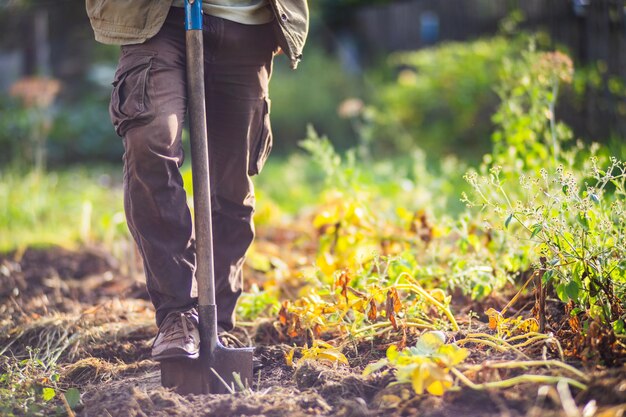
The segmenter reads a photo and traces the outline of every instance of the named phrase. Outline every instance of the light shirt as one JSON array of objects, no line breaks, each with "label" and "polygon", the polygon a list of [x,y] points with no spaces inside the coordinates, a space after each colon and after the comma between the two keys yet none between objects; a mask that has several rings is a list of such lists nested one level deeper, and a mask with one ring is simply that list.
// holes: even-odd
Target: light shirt
[{"label": "light shirt", "polygon": [[[204,14],[207,14],[243,24],[252,25],[264,24],[272,21],[274,17],[271,9],[269,5],[269,0],[203,0],[202,7]],[[172,5],[175,7],[184,7],[184,0],[174,0]]]}]

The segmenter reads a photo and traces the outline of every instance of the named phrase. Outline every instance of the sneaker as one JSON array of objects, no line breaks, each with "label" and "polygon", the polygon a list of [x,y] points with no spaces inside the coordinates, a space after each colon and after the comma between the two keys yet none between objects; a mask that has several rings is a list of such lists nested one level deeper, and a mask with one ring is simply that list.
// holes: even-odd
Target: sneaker
[{"label": "sneaker", "polygon": [[235,336],[233,334],[223,330],[219,325],[218,328],[218,337],[221,343],[224,347],[233,348],[243,348],[248,346]]},{"label": "sneaker", "polygon": [[163,321],[152,347],[152,359],[158,361],[170,359],[197,359],[199,355],[200,338],[198,328],[198,320],[195,308],[185,311],[169,313]]},{"label": "sneaker", "polygon": [[[224,347],[231,348],[243,348],[250,347],[244,343],[238,338],[234,335],[222,329],[221,326],[218,326],[218,337],[221,343]],[[253,372],[257,372],[263,368],[264,364],[258,356],[253,356]]]}]

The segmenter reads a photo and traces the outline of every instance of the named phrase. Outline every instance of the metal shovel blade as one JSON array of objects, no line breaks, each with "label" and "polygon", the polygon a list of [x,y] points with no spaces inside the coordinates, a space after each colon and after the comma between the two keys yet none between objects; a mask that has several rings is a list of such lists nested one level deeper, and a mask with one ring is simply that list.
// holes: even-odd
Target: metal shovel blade
[{"label": "metal shovel blade", "polygon": [[253,375],[253,348],[240,348],[234,349],[221,346],[216,346],[211,363],[211,373],[218,377],[219,381],[215,381],[210,390],[214,393],[225,393],[239,391],[243,388],[250,387]]},{"label": "metal shovel blade", "polygon": [[253,348],[227,348],[220,343],[217,333],[217,316],[213,254],[211,203],[211,186],[209,176],[208,140],[207,136],[204,75],[203,41],[201,0],[185,0],[186,23],[187,86],[194,200],[197,263],[196,276],[198,287],[198,307],[200,342],[200,356],[197,360],[181,359],[161,362],[161,381],[163,386],[173,388],[181,394],[233,393],[251,385],[253,370]]},{"label": "metal shovel blade", "polygon": [[217,345],[209,358],[202,357],[195,360],[184,359],[165,361],[161,362],[161,382],[163,387],[172,388],[179,394],[226,394],[240,391],[242,387],[250,386],[253,375],[253,348],[232,349]]},{"label": "metal shovel blade", "polygon": [[178,394],[226,394],[236,392],[251,386],[253,375],[253,356],[254,348],[229,348],[222,345],[217,337],[216,306],[200,306],[198,310],[200,323],[199,328],[201,339],[200,356],[197,360],[185,359],[170,360],[161,362],[161,385],[168,388],[174,388]]}]

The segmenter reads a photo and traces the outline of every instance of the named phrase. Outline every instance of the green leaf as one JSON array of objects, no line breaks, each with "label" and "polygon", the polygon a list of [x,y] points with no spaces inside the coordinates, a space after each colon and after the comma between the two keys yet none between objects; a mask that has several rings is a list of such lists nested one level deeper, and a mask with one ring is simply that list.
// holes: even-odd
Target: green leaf
[{"label": "green leaf", "polygon": [[579,313],[583,311],[583,309],[579,307],[575,307],[577,308],[573,308],[570,312],[570,317],[574,317],[579,314]]},{"label": "green leaf", "polygon": [[491,293],[492,289],[489,285],[483,284],[477,284],[472,287],[471,294],[471,298],[474,300],[480,300],[484,298]]},{"label": "green leaf", "polygon": [[562,188],[562,192],[567,195],[568,189],[569,189],[568,185],[564,185]]},{"label": "green leaf", "polygon": [[566,284],[565,288],[565,292],[569,299],[574,300],[578,300],[579,297],[580,287],[577,281],[573,280],[570,281],[570,282]]},{"label": "green leaf", "polygon": [[555,289],[558,297],[562,302],[566,303],[570,300],[569,299],[566,292],[566,285],[563,283],[556,285]]},{"label": "green leaf", "polygon": [[589,283],[589,293],[591,297],[596,297],[600,291],[600,286],[596,280],[595,278],[592,278]]},{"label": "green leaf", "polygon": [[620,319],[613,322],[613,329],[616,334],[624,334],[626,331],[626,327],[625,323],[623,319]]},{"label": "green leaf", "polygon": [[508,227],[510,223],[513,218],[513,213],[511,213],[507,218],[505,221],[504,226],[505,224],[505,228],[509,228]]},{"label": "green leaf", "polygon": [[532,230],[531,237],[529,238],[533,239],[542,229],[542,225],[538,223],[532,226]]},{"label": "green leaf", "polygon": [[53,399],[55,397],[56,393],[54,389],[49,387],[44,387],[42,391],[42,396],[44,401],[49,401]]},{"label": "green leaf", "polygon": [[554,270],[548,270],[543,274],[542,279],[542,283],[545,284],[549,282],[552,278],[554,275]]},{"label": "green leaf", "polygon": [[80,403],[80,391],[76,388],[69,388],[64,394],[66,400],[70,408],[73,409],[77,407]]}]

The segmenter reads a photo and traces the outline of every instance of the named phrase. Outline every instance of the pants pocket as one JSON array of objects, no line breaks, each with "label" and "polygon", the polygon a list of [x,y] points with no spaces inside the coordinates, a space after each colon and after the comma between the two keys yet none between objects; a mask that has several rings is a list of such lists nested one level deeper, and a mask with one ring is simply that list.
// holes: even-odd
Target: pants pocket
[{"label": "pants pocket", "polygon": [[260,114],[260,126],[259,133],[252,139],[250,146],[250,150],[248,172],[249,175],[256,175],[260,173],[272,149],[273,141],[270,119],[271,100],[268,98],[262,99]]},{"label": "pants pocket", "polygon": [[111,120],[118,135],[122,137],[133,124],[145,124],[154,118],[155,113],[152,107],[149,91],[150,74],[155,53],[147,51],[140,53],[123,53],[118,66],[113,83],[113,89],[109,109]]}]

